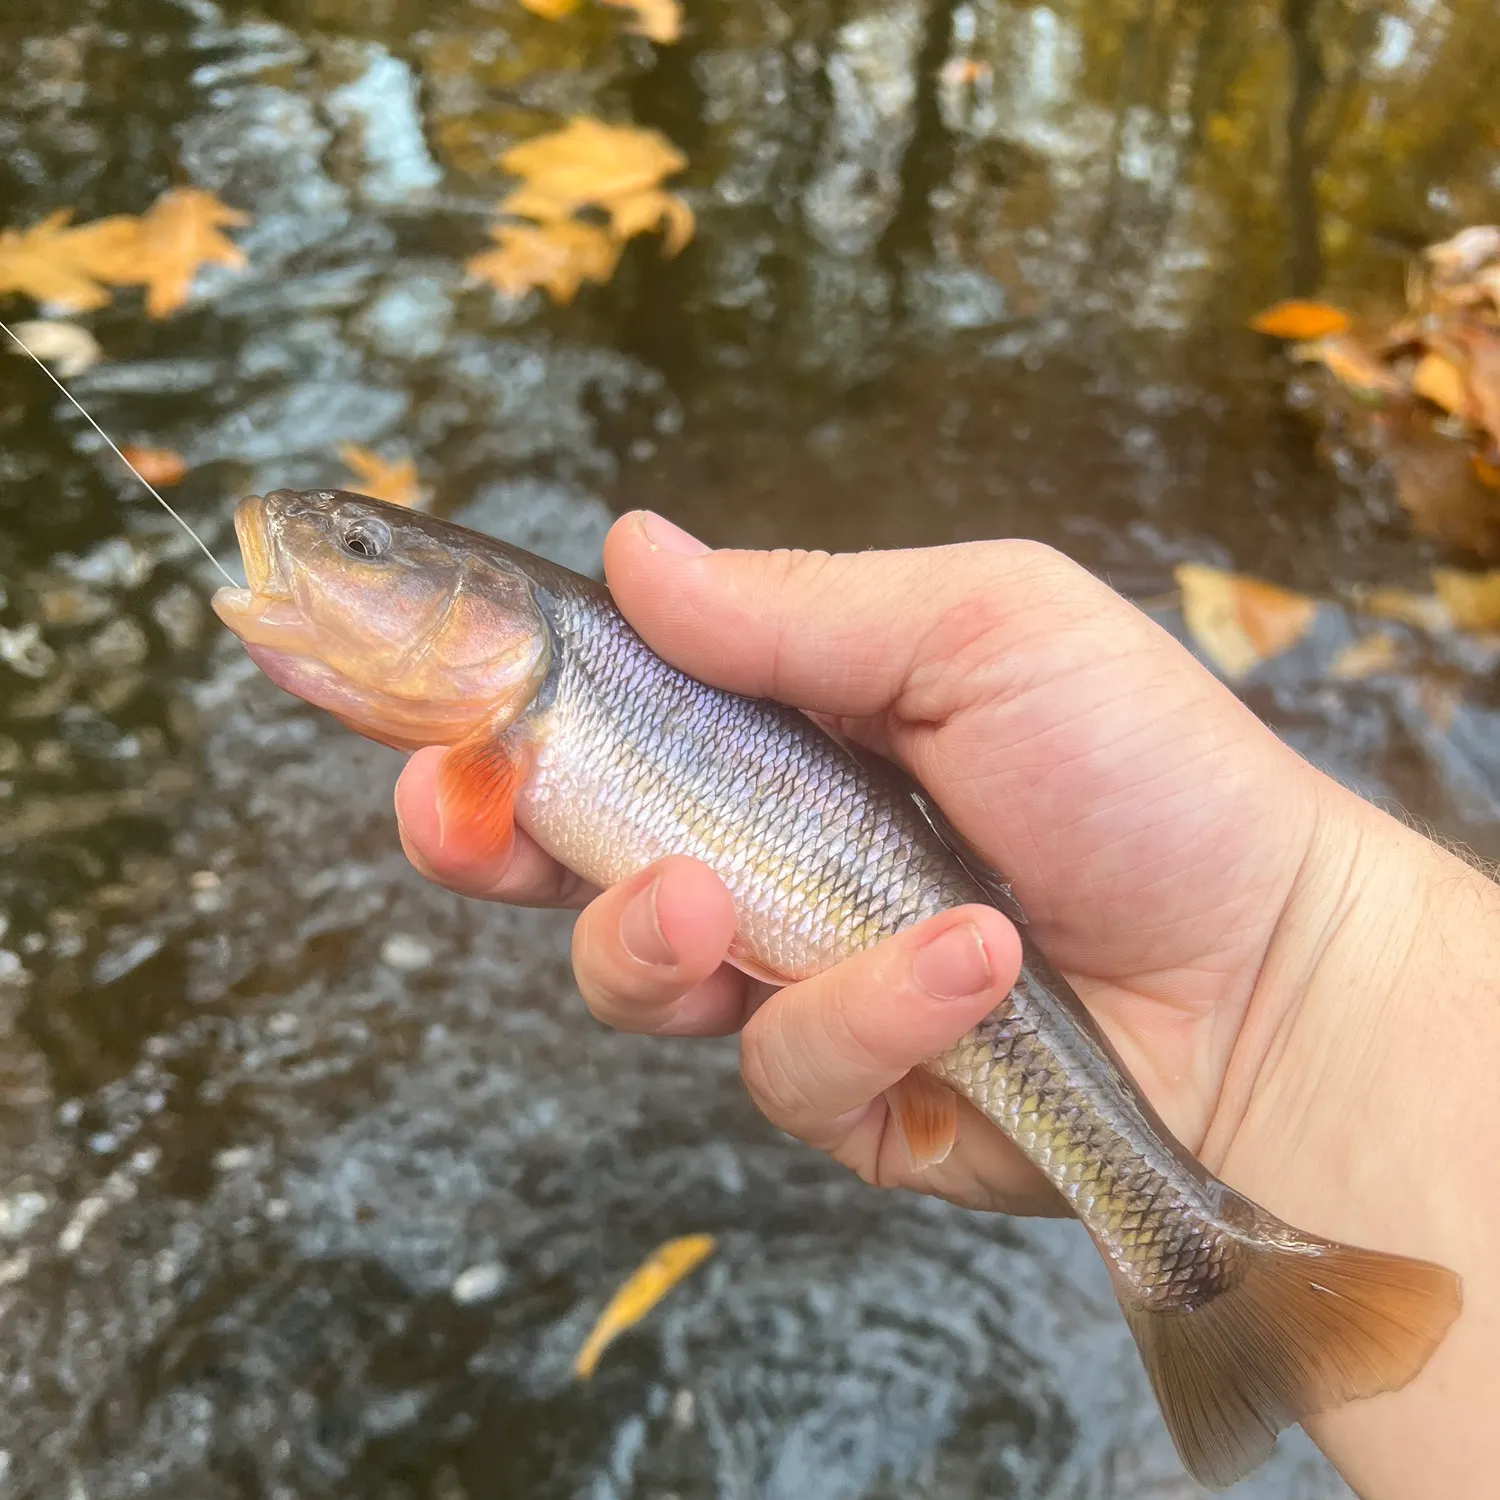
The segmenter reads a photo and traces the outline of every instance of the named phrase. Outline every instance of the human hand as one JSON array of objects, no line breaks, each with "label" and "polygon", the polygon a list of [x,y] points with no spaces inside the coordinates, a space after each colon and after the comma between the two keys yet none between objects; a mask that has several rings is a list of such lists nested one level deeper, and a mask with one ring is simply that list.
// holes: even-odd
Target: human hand
[{"label": "human hand", "polygon": [[[1327,1237],[1438,1261],[1464,1276],[1465,1312],[1421,1376],[1404,1390],[1319,1417],[1308,1426],[1361,1494],[1395,1500],[1490,1493],[1489,1414],[1500,1399],[1500,1292],[1492,1261],[1500,1226],[1499,1028],[1491,991],[1500,960],[1500,894],[1488,879],[1316,772],[1266,729],[1171,637],[1089,575],[1046,548],[1013,542],[861,556],[707,551],[659,518],[634,515],[617,522],[606,544],[606,571],[618,605],[657,653],[705,682],[794,704],[907,767],[982,855],[1011,878],[1038,944],[1073,983],[1173,1132],[1218,1176],[1289,1222]],[[465,894],[514,903],[581,907],[573,953],[581,991],[600,1020],[629,1031],[708,1036],[738,1029],[749,1091],[772,1121],[881,1185],[914,1187],[972,1205],[1049,1213],[1060,1200],[998,1130],[964,1104],[955,1151],[939,1166],[916,1172],[887,1124],[883,1089],[955,1040],[1003,998],[1016,973],[1016,935],[998,911],[969,908],[939,916],[813,978],[773,991],[724,963],[735,918],[727,891],[703,865],[670,858],[600,894],[551,861],[522,833],[498,862],[471,857],[461,828],[438,834],[432,749],[413,756],[397,789],[404,845],[421,871]],[[988,950],[988,976],[962,1000],[939,999],[917,956],[956,927]]]},{"label": "human hand", "polygon": [[[1209,1134],[1223,1103],[1243,1101],[1254,1059],[1243,1059],[1231,1093],[1231,1061],[1284,909],[1314,841],[1321,781],[1164,632],[1083,571],[1049,550],[1021,542],[834,558],[802,554],[704,553],[658,518],[626,518],[606,544],[606,571],[620,606],[658,653],[707,682],[805,707],[912,771],[984,857],[1011,876],[1042,945],[1096,1010],[1140,1083],[1189,1147],[1223,1154]],[[1019,961],[1015,936],[996,911],[950,913],[777,995],[724,963],[735,919],[728,893],[708,869],[687,859],[667,859],[599,896],[520,835],[498,865],[469,861],[460,829],[439,840],[432,784],[439,750],[416,755],[401,780],[397,801],[407,850],[424,873],[470,895],[531,904],[584,905],[573,947],[580,988],[597,1016],[624,1030],[711,1035],[741,1028],[745,1075],[756,1101],[774,1122],[880,1184],[919,1187],[971,1205],[1056,1212],[1057,1196],[992,1125],[965,1107],[955,1152],[940,1166],[916,1172],[886,1123],[882,1089],[948,1045],[1005,996]],[[916,956],[954,924],[989,949],[990,978],[960,1001],[938,999]]]}]

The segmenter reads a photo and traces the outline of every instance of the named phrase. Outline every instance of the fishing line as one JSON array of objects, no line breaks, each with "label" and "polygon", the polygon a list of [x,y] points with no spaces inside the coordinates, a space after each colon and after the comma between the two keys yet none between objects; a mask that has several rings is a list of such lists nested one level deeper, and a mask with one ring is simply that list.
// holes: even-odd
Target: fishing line
[{"label": "fishing line", "polygon": [[239,587],[237,580],[232,577],[205,542],[184,518],[140,473],[122,451],[47,365],[4,321],[0,319],[0,327],[23,352],[28,356],[93,428],[133,475],[192,539],[212,564],[231,587]]}]

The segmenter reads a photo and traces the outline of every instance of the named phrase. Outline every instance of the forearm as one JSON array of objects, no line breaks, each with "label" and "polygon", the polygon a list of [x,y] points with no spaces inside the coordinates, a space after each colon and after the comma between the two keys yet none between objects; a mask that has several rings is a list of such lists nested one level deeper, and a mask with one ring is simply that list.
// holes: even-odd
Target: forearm
[{"label": "forearm", "polygon": [[1496,1493],[1495,1413],[1500,1412],[1500,889],[1483,874],[1345,792],[1330,786],[1323,831],[1306,884],[1317,892],[1289,906],[1291,927],[1271,950],[1261,985],[1283,995],[1266,1006],[1268,1034],[1245,1033],[1240,1047],[1260,1056],[1250,1100],[1223,1165],[1229,1181],[1292,1222],[1342,1241],[1434,1260],[1463,1276],[1464,1311],[1422,1373],[1405,1390],[1348,1406],[1310,1423],[1314,1436],[1365,1500],[1464,1500]]}]

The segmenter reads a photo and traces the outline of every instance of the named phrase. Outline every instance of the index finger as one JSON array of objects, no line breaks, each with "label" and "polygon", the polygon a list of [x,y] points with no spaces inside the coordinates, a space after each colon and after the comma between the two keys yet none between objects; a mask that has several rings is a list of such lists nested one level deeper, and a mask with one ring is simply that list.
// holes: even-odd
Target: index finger
[{"label": "index finger", "polygon": [[597,888],[549,856],[519,827],[501,855],[476,854],[467,846],[462,830],[450,830],[446,840],[438,817],[436,790],[437,768],[447,752],[446,747],[427,747],[413,754],[398,779],[394,797],[401,842],[409,861],[425,878],[463,895],[512,905],[579,909],[599,894]]}]

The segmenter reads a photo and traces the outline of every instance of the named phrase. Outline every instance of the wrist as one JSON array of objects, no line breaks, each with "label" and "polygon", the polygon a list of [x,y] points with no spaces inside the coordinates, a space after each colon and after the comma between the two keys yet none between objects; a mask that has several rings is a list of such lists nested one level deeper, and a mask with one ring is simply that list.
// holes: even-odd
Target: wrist
[{"label": "wrist", "polygon": [[1317,832],[1268,954],[1226,1088],[1224,1115],[1241,1098],[1236,1119],[1215,1120],[1226,1179],[1283,1218],[1309,1231],[1354,1244],[1437,1261],[1464,1277],[1464,1311],[1424,1371],[1405,1390],[1344,1408],[1311,1424],[1314,1434],[1368,1500],[1431,1494],[1461,1498],[1488,1492],[1492,1462],[1484,1427],[1499,1398],[1492,1348],[1500,1335],[1500,1280],[1492,1271],[1500,1227],[1500,1027],[1494,980],[1500,973],[1500,891],[1486,876],[1331,782],[1323,783]]}]

